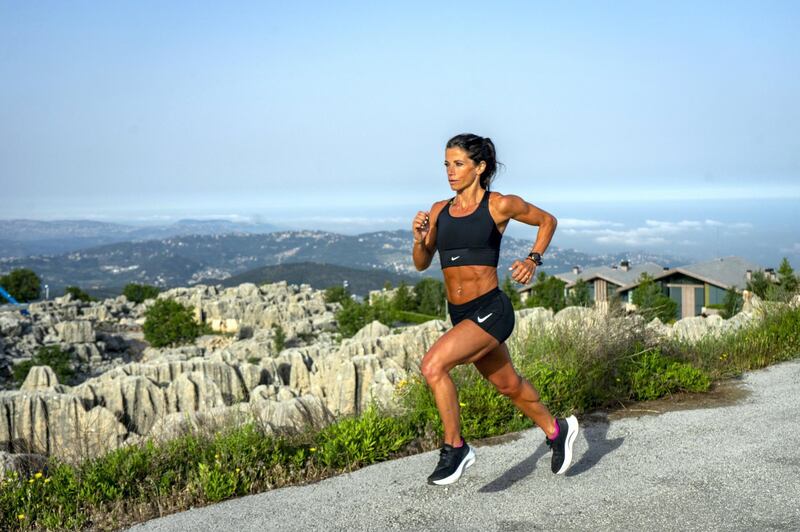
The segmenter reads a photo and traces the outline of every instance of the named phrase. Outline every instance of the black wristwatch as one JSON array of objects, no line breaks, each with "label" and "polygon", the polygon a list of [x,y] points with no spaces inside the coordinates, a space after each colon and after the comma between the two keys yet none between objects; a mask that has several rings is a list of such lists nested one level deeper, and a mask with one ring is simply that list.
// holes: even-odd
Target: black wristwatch
[{"label": "black wristwatch", "polygon": [[531,252],[527,257],[527,258],[532,260],[537,266],[542,264],[541,254],[537,252]]}]

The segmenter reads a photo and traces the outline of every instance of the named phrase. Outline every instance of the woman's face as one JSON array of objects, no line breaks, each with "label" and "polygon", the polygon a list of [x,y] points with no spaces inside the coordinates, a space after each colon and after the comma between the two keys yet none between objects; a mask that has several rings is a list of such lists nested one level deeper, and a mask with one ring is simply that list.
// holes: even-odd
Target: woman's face
[{"label": "woman's face", "polygon": [[466,151],[458,147],[446,148],[445,165],[450,186],[454,190],[462,190],[472,185],[475,180],[479,178],[480,173],[485,169],[485,163],[482,161],[477,165],[471,160]]}]

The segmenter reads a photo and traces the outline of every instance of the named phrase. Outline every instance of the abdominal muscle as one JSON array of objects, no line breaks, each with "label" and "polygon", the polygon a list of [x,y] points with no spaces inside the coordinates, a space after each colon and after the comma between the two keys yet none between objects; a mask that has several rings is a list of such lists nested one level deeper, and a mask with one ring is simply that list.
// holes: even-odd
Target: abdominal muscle
[{"label": "abdominal muscle", "polygon": [[474,266],[456,266],[443,269],[446,292],[446,296],[449,302],[453,304],[462,304],[471,300],[489,291],[498,286],[497,271],[495,267],[491,266],[473,265]]}]

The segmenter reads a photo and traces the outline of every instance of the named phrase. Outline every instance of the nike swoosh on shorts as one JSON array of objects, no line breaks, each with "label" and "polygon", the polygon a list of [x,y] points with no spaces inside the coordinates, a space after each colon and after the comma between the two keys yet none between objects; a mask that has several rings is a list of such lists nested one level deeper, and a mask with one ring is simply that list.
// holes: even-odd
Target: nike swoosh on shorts
[{"label": "nike swoosh on shorts", "polygon": [[482,323],[484,321],[494,313],[490,313],[483,317],[477,317],[477,321],[480,323]]}]

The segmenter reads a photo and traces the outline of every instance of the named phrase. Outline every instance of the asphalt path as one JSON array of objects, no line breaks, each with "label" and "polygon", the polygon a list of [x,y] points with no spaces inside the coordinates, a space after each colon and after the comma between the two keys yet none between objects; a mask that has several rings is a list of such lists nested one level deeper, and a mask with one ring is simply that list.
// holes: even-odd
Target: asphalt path
[{"label": "asphalt path", "polygon": [[800,530],[800,360],[746,374],[737,386],[747,391],[734,404],[617,419],[594,415],[583,419],[571,469],[563,476],[552,475],[543,433],[535,429],[520,433],[515,439],[499,444],[476,447],[477,461],[456,484],[447,487],[429,486],[425,480],[439,458],[435,451],[368,467],[311,485],[285,488],[167,516],[131,528],[136,531],[211,530],[259,531],[268,530],[491,530]]}]

